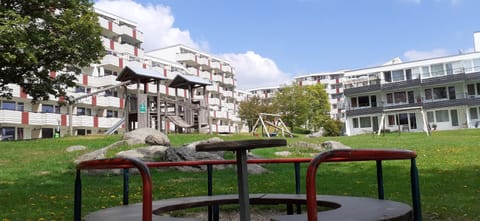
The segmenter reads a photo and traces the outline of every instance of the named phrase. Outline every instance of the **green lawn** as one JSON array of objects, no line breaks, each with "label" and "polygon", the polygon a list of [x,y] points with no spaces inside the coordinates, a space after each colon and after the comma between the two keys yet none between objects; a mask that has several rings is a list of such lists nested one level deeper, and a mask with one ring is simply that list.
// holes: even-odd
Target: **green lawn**
[{"label": "green lawn", "polygon": [[[301,141],[320,143],[326,140],[336,140],[354,148],[398,148],[415,150],[418,154],[417,164],[419,168],[422,206],[424,220],[480,220],[480,130],[437,131],[428,137],[423,133],[393,133],[382,136],[364,135],[360,136],[309,139],[304,137],[288,138],[289,144]],[[73,213],[74,159],[82,154],[105,146],[119,140],[119,136],[93,136],[11,142],[0,142],[0,220],[72,220]],[[320,167],[318,190],[320,194],[354,195],[376,197],[375,164],[370,162],[354,163],[328,164]],[[204,195],[206,191],[206,173],[189,173],[170,170],[158,172],[153,170],[154,195],[156,199],[189,195]],[[103,208],[121,204],[121,176],[83,176],[84,190],[83,214]],[[261,175],[250,175],[249,179],[251,192],[277,192],[294,193],[293,166],[289,165],[266,165],[271,172]],[[387,199],[410,203],[409,172],[409,161],[393,161],[384,163],[385,191]],[[236,179],[232,169],[214,172],[214,192],[218,194],[223,193],[234,193],[236,189]],[[171,142],[175,146],[210,137],[210,135],[169,135]],[[267,157],[273,157],[273,151],[289,150],[296,153],[296,156],[309,156],[308,151],[295,150],[285,147],[254,150],[255,154]],[[138,175],[131,178],[131,202],[139,202],[141,198],[141,188]],[[64,148],[76,144],[86,145],[88,150],[79,152],[67,153]],[[254,139],[255,137],[248,135],[223,136],[227,140]],[[306,165],[302,165],[302,174],[305,174]]]}]

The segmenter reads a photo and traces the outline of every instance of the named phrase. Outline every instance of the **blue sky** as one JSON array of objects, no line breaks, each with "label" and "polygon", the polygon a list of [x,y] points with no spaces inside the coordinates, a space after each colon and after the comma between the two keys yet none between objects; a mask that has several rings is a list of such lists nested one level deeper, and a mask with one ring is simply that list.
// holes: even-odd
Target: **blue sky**
[{"label": "blue sky", "polygon": [[456,54],[460,50],[468,52],[473,50],[473,33],[480,30],[480,1],[476,0],[243,0],[239,1],[227,0],[101,0],[96,2],[96,6],[137,22],[145,37],[144,47],[146,51],[178,43],[182,43],[230,60],[235,67],[240,89],[279,85],[298,75],[347,69],[363,68],[382,64],[393,58],[398,57],[405,61]]}]

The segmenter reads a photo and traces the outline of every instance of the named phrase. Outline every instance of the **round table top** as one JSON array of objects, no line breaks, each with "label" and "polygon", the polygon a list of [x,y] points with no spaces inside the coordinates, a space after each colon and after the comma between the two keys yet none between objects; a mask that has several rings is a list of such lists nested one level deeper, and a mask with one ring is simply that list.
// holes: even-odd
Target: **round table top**
[{"label": "round table top", "polygon": [[200,144],[196,146],[196,151],[201,151],[205,152],[214,151],[229,151],[248,150],[250,149],[261,148],[278,147],[287,145],[287,141],[284,139],[256,139],[254,140],[229,141],[227,141],[214,143]]}]

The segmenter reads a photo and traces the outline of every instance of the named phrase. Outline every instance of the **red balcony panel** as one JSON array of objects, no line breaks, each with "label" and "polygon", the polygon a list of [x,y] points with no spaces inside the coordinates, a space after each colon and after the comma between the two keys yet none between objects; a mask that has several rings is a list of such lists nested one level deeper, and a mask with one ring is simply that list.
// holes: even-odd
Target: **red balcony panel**
[{"label": "red balcony panel", "polygon": [[94,127],[94,128],[98,128],[98,118],[96,115],[94,118],[94,123],[93,121]]},{"label": "red balcony panel", "polygon": [[119,58],[119,67],[122,68],[123,68],[123,58]]},{"label": "red balcony panel", "polygon": [[145,93],[148,93],[149,91],[149,84],[147,83],[144,84],[144,89]]},{"label": "red balcony panel", "polygon": [[26,99],[27,97],[27,95],[21,86],[20,89],[20,97]]},{"label": "red balcony panel", "polygon": [[144,63],[143,66],[144,70],[145,69],[147,68],[147,64]]},{"label": "red balcony panel", "polygon": [[124,108],[124,99],[119,99],[119,106],[120,108]]},{"label": "red balcony panel", "polygon": [[167,77],[167,71],[168,70],[164,69],[163,70],[164,77]]},{"label": "red balcony panel", "polygon": [[134,56],[138,56],[138,48],[136,47],[134,47]]},{"label": "red balcony panel", "polygon": [[62,114],[61,117],[61,126],[66,126],[67,124],[67,115],[66,114]]},{"label": "red balcony panel", "polygon": [[97,104],[97,96],[92,96],[92,106],[96,106]]},{"label": "red balcony panel", "polygon": [[336,88],[336,93],[339,93],[339,88]]},{"label": "red balcony panel", "polygon": [[135,40],[136,38],[136,29],[133,29],[132,31],[132,35]]},{"label": "red balcony panel", "polygon": [[115,48],[114,40],[112,39],[110,39],[110,49],[114,50]]},{"label": "red balcony panel", "polygon": [[88,85],[88,75],[84,74],[83,73],[83,77],[82,81],[83,85]]},{"label": "red balcony panel", "polygon": [[184,90],[184,97],[187,97],[187,92],[188,91]]},{"label": "red balcony panel", "polygon": [[113,22],[112,21],[108,21],[108,30],[112,31],[113,29]]},{"label": "red balcony panel", "polygon": [[22,112],[22,121],[21,121],[23,125],[28,125],[29,123],[29,112]]},{"label": "red balcony panel", "polygon": [[336,80],[336,84],[339,84],[340,83],[340,79],[338,77]]}]

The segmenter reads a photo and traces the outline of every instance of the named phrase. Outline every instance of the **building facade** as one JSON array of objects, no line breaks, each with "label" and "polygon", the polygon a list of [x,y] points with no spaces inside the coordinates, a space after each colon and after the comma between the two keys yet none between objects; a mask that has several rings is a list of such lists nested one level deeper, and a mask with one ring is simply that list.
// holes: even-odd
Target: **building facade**
[{"label": "building facade", "polygon": [[344,87],[346,114],[346,135],[353,135],[365,133],[378,132],[382,130],[397,131],[414,131],[451,130],[463,128],[475,128],[479,126],[480,120],[480,52],[475,52],[464,54],[402,63],[398,62],[377,67],[346,71],[344,78]]}]

